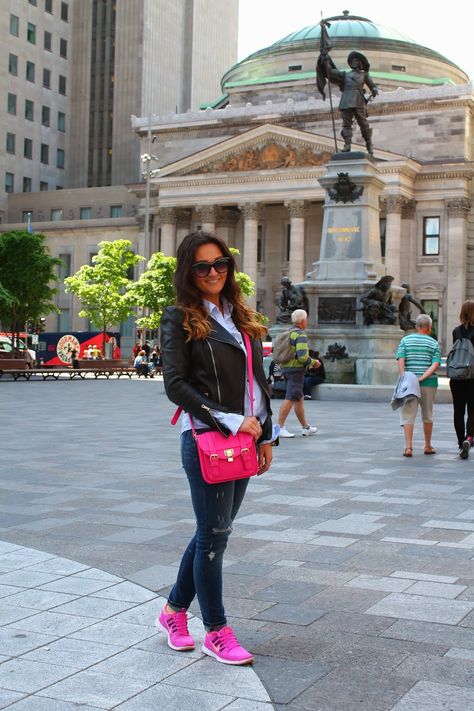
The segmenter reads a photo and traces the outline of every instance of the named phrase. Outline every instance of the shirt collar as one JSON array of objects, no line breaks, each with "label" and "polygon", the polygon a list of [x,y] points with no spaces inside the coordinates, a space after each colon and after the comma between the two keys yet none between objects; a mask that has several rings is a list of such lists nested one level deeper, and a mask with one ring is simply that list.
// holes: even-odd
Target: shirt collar
[{"label": "shirt collar", "polygon": [[[203,304],[211,316],[218,315],[222,315],[217,305],[203,298]],[[222,297],[223,312],[224,316],[231,316],[233,309],[233,305],[224,297]]]}]

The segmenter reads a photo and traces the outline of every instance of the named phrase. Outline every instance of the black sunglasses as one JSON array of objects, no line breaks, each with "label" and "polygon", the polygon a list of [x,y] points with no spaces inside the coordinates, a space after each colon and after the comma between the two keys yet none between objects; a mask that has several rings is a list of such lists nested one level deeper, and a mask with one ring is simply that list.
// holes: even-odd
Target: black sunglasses
[{"label": "black sunglasses", "polygon": [[223,257],[217,259],[211,263],[204,261],[193,264],[191,268],[194,272],[195,276],[199,278],[203,278],[208,276],[213,267],[218,274],[223,274],[227,272],[230,264],[230,257]]}]

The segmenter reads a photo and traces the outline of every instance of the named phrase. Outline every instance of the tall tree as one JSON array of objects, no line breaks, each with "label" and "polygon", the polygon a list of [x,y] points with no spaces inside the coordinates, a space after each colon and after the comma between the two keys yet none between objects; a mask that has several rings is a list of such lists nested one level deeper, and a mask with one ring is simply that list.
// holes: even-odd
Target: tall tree
[{"label": "tall tree", "polygon": [[133,280],[133,267],[144,258],[134,253],[131,241],[122,239],[111,242],[103,241],[99,243],[99,253],[92,258],[92,265],[84,265],[72,276],[65,279],[66,291],[74,294],[82,304],[82,309],[78,315],[82,317],[89,318],[93,325],[102,331],[102,351],[105,352],[106,333],[111,327],[119,324],[128,318],[132,312],[133,306],[127,294]]},{"label": "tall tree", "polygon": [[58,310],[52,299],[57,291],[54,284],[57,279],[56,268],[62,263],[59,259],[51,257],[47,245],[46,236],[37,233],[33,234],[26,231],[12,231],[0,235],[0,320],[5,330],[12,333],[14,351],[18,351],[19,333],[25,329],[25,324],[29,321],[37,322],[41,317]]}]

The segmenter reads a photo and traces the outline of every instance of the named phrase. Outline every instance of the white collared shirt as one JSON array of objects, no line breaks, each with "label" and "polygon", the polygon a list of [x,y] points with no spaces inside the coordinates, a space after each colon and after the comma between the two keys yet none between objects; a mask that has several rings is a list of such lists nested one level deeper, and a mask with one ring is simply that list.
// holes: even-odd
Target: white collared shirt
[{"label": "white collared shirt", "polygon": [[[245,417],[253,415],[258,418],[263,423],[266,419],[268,412],[264,393],[253,374],[253,414],[250,402],[250,391],[248,377],[247,373],[246,381],[244,407],[244,415],[233,413],[225,413],[214,410],[211,411],[215,418],[235,435],[239,429]],[[223,312],[214,304],[207,300],[203,300],[203,304],[211,317],[225,329],[236,341],[244,352],[247,361],[247,354],[244,341],[232,318],[233,306],[226,299],[222,299]],[[183,413],[182,420],[182,432],[191,429],[189,417],[187,413]],[[196,429],[208,426],[194,417],[193,417],[193,424]]]}]

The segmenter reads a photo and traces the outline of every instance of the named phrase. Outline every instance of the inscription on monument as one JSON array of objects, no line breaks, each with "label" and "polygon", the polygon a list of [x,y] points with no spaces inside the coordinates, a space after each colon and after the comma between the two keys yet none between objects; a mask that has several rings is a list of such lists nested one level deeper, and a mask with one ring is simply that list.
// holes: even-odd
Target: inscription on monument
[{"label": "inscription on monument", "polygon": [[334,211],[329,216],[325,243],[324,258],[329,259],[338,259],[343,260],[356,259],[362,257],[361,238],[361,213],[359,209],[349,210],[344,210],[342,213]]},{"label": "inscription on monument", "polygon": [[337,323],[356,324],[356,298],[346,297],[320,297],[318,305],[318,324],[329,323]]}]

